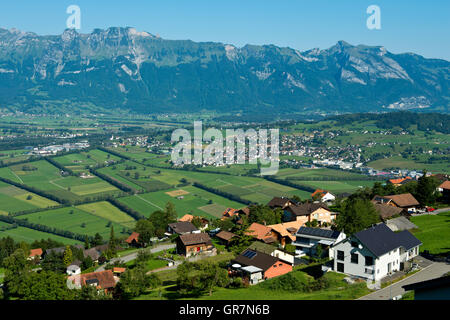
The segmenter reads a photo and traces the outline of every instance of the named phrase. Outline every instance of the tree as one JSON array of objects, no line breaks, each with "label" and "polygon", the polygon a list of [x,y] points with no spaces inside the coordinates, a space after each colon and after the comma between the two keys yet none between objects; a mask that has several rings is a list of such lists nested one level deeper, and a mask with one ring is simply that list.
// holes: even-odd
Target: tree
[{"label": "tree", "polygon": [[5,271],[4,283],[6,288],[8,292],[14,295],[19,293],[21,288],[21,280],[30,272],[31,268],[31,263],[27,259],[28,255],[21,249],[17,249],[13,254],[3,260],[3,265],[6,270]]},{"label": "tree", "polygon": [[103,244],[103,240],[102,236],[98,233],[96,233],[92,242],[91,245],[93,247]]},{"label": "tree", "polygon": [[85,240],[84,247],[85,249],[89,249],[89,240],[88,236],[85,236]]},{"label": "tree", "polygon": [[152,289],[157,287],[161,282],[156,274],[147,275],[144,266],[139,266],[132,269],[128,269],[122,274],[121,279],[122,286],[123,291],[130,295],[132,297],[136,297],[142,294],[148,289]]},{"label": "tree", "polygon": [[110,254],[111,254],[113,258],[116,255],[117,251],[117,241],[115,238],[114,232],[114,228],[115,227],[111,226],[110,234],[110,238],[108,246],[108,250],[112,251],[111,252]]},{"label": "tree", "polygon": [[136,223],[135,232],[139,233],[139,237],[138,242],[145,246],[146,246],[151,242],[151,238],[155,235],[155,228],[152,222],[146,219],[141,219],[143,220],[140,220]]},{"label": "tree", "polygon": [[337,216],[336,223],[337,229],[344,232],[348,235],[351,235],[357,232],[367,228],[379,222],[380,221],[380,217],[372,203],[368,199],[354,198],[348,198],[342,205],[341,213]]},{"label": "tree", "polygon": [[262,224],[270,225],[277,224],[281,223],[282,218],[282,214],[281,210],[273,210],[269,207],[265,205],[255,205],[250,207],[249,222],[250,223],[254,223],[254,222]]},{"label": "tree", "polygon": [[73,261],[73,256],[72,251],[70,247],[71,246],[66,246],[66,248],[63,255],[63,262],[65,266],[69,266]]},{"label": "tree", "polygon": [[427,172],[425,170],[423,176],[418,179],[417,189],[417,193],[415,195],[416,199],[419,201],[421,205],[432,205],[435,203],[436,199],[436,189],[439,184],[439,182],[433,177],[432,176],[428,177],[426,176]]},{"label": "tree", "polygon": [[227,271],[219,266],[217,263],[203,261],[198,263],[185,262],[177,267],[177,280],[178,290],[183,293],[191,293],[199,295],[203,292],[207,292],[210,296],[215,286],[224,287],[229,283]]}]

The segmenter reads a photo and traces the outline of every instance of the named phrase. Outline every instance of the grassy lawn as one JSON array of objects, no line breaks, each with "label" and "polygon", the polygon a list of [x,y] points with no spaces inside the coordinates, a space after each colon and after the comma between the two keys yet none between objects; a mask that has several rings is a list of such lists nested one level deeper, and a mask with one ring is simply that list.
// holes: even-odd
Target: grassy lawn
[{"label": "grassy lawn", "polygon": [[29,210],[40,208],[44,208],[52,206],[58,205],[56,202],[26,191],[26,190],[18,188],[17,187],[0,182],[0,211],[6,213],[12,213]]},{"label": "grassy lawn", "polygon": [[441,254],[450,252],[450,211],[445,213],[441,213],[437,215],[427,215],[411,217],[411,221],[418,226],[419,230],[413,230],[413,234],[420,240],[424,243],[423,244],[420,249],[422,251],[429,250],[431,254]]},{"label": "grassy lawn", "polygon": [[[247,300],[352,300],[365,295],[371,292],[367,287],[365,282],[356,283],[351,285],[344,282],[343,279],[345,275],[329,272],[323,276],[328,280],[330,284],[329,288],[311,292],[307,292],[284,290],[272,290],[269,283],[277,279],[271,279],[257,285],[246,288],[232,289],[222,288],[218,288],[213,292],[212,296],[205,295],[198,297],[191,297],[185,298],[190,300],[194,299],[203,300],[234,300],[238,301]],[[138,300],[169,299],[175,298],[186,299],[182,297],[179,297],[176,291],[176,287],[161,288],[149,292],[145,295],[138,297]],[[300,281],[304,282],[312,279],[312,277],[301,271],[294,271],[290,273]],[[159,297],[159,289],[162,289],[162,298]],[[169,278],[166,272],[165,279]],[[162,276],[162,272],[157,274]],[[173,276],[170,280],[174,280]]]}]

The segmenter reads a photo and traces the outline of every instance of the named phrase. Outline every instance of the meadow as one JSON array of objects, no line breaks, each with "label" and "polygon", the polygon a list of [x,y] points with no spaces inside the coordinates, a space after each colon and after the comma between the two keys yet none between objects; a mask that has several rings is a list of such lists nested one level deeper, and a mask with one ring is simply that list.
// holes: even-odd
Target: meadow
[{"label": "meadow", "polygon": [[441,213],[437,215],[424,215],[411,217],[411,222],[418,226],[418,229],[412,231],[417,238],[423,242],[423,244],[420,248],[421,252],[428,250],[432,254],[446,254],[450,253],[450,211],[445,213]]},{"label": "meadow", "polygon": [[75,240],[43,232],[23,227],[19,227],[11,229],[4,231],[0,231],[0,238],[8,237],[8,236],[18,242],[22,242],[31,243],[37,240],[47,239],[51,239],[62,243],[70,245],[75,244],[80,244],[80,242]]},{"label": "meadow", "polygon": [[77,208],[84,211],[96,216],[118,224],[124,227],[129,228],[134,228],[136,220],[119,209],[108,202],[102,201],[103,202],[98,202],[80,205],[75,208]]},{"label": "meadow", "polygon": [[124,226],[120,224],[101,217],[75,207],[66,207],[63,208],[39,212],[25,215],[18,217],[20,219],[25,219],[30,222],[73,232],[79,234],[85,234],[89,236],[93,236],[98,232],[104,239],[108,239],[110,234],[110,226],[113,226],[116,234],[120,234],[123,230]]},{"label": "meadow", "polygon": [[41,208],[45,208],[58,205],[58,203],[48,199],[42,197],[11,185],[9,185],[0,181],[0,214],[4,214],[13,213]]},{"label": "meadow", "polygon": [[86,179],[72,176],[63,176],[58,168],[44,160],[0,168],[0,176],[18,183],[27,185],[43,191],[49,192],[61,198],[71,201],[83,200],[84,198],[107,194],[113,194],[119,191],[118,189],[97,177],[87,178]]}]

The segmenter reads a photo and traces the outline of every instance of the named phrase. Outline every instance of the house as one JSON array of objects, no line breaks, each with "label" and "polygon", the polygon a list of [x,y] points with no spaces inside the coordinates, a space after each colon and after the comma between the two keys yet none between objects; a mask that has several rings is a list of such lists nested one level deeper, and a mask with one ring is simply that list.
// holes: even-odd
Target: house
[{"label": "house", "polygon": [[408,262],[419,254],[419,248],[422,243],[408,231],[394,232],[384,223],[380,223],[369,228],[356,233],[333,246],[333,270],[355,277],[377,281],[399,270],[403,270]]},{"label": "house", "polygon": [[231,208],[227,208],[222,214],[222,220],[230,218],[235,218],[233,217],[238,216],[238,212],[239,210]]},{"label": "house", "polygon": [[332,224],[335,218],[335,214],[331,212],[331,211],[325,204],[321,203],[308,203],[310,202],[299,205],[289,206],[284,209],[283,218],[283,222],[295,221],[302,222],[303,224],[314,220],[318,221],[319,225],[328,224]]},{"label": "house", "polygon": [[219,239],[221,243],[228,246],[230,242],[233,238],[237,237],[237,235],[233,233],[226,231],[221,231],[214,236]]},{"label": "house", "polygon": [[300,227],[304,224],[302,221],[290,221],[292,222],[288,222],[274,225],[269,225],[268,227],[272,229],[272,234],[280,244],[283,248],[286,244],[289,244],[295,241],[295,234]]},{"label": "house", "polygon": [[188,214],[187,214],[178,220],[180,222],[193,222],[191,221],[195,219],[193,218],[199,218],[201,222],[201,228],[199,229],[203,230],[207,229],[209,224],[209,220],[203,217],[198,217]]},{"label": "house", "polygon": [[394,232],[408,230],[417,229],[418,227],[405,217],[401,215],[401,217],[390,219],[385,222],[388,227]]},{"label": "house", "polygon": [[69,288],[74,289],[80,289],[84,286],[93,286],[99,290],[103,290],[107,293],[111,291],[116,285],[117,281],[114,277],[112,270],[105,270],[107,271],[96,272],[84,274],[75,275],[68,278],[68,282]]},{"label": "house", "polygon": [[441,277],[433,279],[426,281],[410,284],[401,287],[406,291],[414,290],[414,300],[450,300],[450,276]]},{"label": "house", "polygon": [[75,264],[72,264],[67,267],[66,272],[69,276],[77,275],[81,274],[81,270],[80,266]]},{"label": "house", "polygon": [[443,198],[443,199],[446,203],[450,203],[450,181],[445,181],[438,187],[438,191],[442,192]]},{"label": "house", "polygon": [[295,261],[295,259],[294,255],[272,245],[267,244],[257,241],[256,240],[253,244],[248,247],[248,249],[249,249],[267,254],[279,259],[282,261],[287,263],[293,266]]},{"label": "house", "polygon": [[29,260],[39,259],[40,260],[43,254],[43,250],[40,248],[36,249],[34,249],[30,250],[30,253],[28,259]]},{"label": "house", "polygon": [[119,277],[126,271],[126,268],[116,267],[115,268],[114,266],[113,271],[114,276]]},{"label": "house", "polygon": [[139,233],[134,232],[124,241],[130,246],[139,247],[142,245],[139,242]]},{"label": "house", "polygon": [[231,269],[230,271],[231,275],[241,275],[248,283],[253,284],[291,272],[293,267],[289,264],[279,259],[268,254],[250,249],[246,249],[244,252],[231,261]]},{"label": "house", "polygon": [[83,255],[85,258],[90,257],[93,262],[98,262],[104,251],[108,250],[109,246],[108,244],[104,244],[106,245],[102,245],[87,249],[83,251]]},{"label": "house", "polygon": [[382,221],[385,221],[393,217],[401,215],[404,211],[403,209],[398,207],[386,204],[377,203],[376,201],[371,202],[373,203],[375,209],[378,213]]},{"label": "house", "polygon": [[402,209],[405,211],[403,212],[415,211],[415,210],[420,204],[414,197],[412,194],[408,193],[404,194],[384,196],[375,196],[372,202],[375,202],[380,204],[384,204],[397,207]]},{"label": "house", "polygon": [[[62,247],[60,247],[48,249],[43,253],[44,258],[48,255],[52,254],[57,255],[63,255],[66,249],[66,247],[64,246]],[[75,245],[71,246],[74,247],[80,250],[84,250],[84,246],[82,245]]]},{"label": "house", "polygon": [[323,203],[331,202],[335,201],[336,197],[331,193],[325,190],[317,189],[314,193],[310,194],[313,199],[317,199],[321,201]]},{"label": "house", "polygon": [[276,235],[273,233],[271,228],[258,223],[252,223],[248,229],[248,230],[246,234],[266,243],[272,243],[276,241]]},{"label": "house", "polygon": [[392,179],[388,180],[388,183],[394,185],[396,187],[398,187],[405,184],[410,182],[414,180],[410,177],[408,176],[404,178],[394,179]]},{"label": "house", "polygon": [[172,223],[168,225],[168,233],[172,235],[175,234],[181,235],[185,234],[194,233],[200,233],[200,229],[199,231],[191,222],[186,221],[182,221],[180,222]]},{"label": "house", "polygon": [[189,234],[184,234],[177,238],[176,243],[177,253],[182,255],[188,257],[199,254],[205,253],[214,254],[216,250],[213,245],[211,239],[209,235],[205,233],[187,233]]},{"label": "house", "polygon": [[317,255],[317,248],[320,244],[323,250],[323,254],[331,258],[332,258],[334,254],[332,247],[337,243],[345,239],[346,235],[342,232],[326,229],[315,228],[305,227],[301,227],[296,234],[296,240],[292,243],[296,248],[296,256],[299,257],[306,255],[313,256]]},{"label": "house", "polygon": [[291,205],[295,205],[296,203],[293,201],[287,198],[283,197],[274,197],[267,205],[272,209],[280,208],[283,209]]}]

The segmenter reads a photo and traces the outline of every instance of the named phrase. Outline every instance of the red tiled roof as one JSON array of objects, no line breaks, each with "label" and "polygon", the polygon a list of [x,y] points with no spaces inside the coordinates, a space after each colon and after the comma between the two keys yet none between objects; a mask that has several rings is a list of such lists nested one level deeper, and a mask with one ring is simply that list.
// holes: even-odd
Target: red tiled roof
[{"label": "red tiled roof", "polygon": [[446,190],[450,190],[450,181],[446,181],[440,185],[439,188],[446,189]]},{"label": "red tiled roof", "polygon": [[324,190],[320,189],[318,189],[313,193],[311,194],[311,198],[312,196],[314,199],[315,195],[320,194],[322,198],[324,196],[328,193],[328,192]]},{"label": "red tiled roof", "polygon": [[258,239],[259,240],[263,240],[263,239],[271,236],[271,228],[258,223],[253,223],[248,229],[247,233],[246,234],[254,237]]},{"label": "red tiled roof", "polygon": [[43,252],[44,251],[40,248],[36,249],[34,249],[30,250],[30,254],[29,257],[42,256]]},{"label": "red tiled roof", "polygon": [[81,285],[86,285],[89,280],[98,282],[98,288],[105,289],[107,289],[115,287],[116,283],[112,270],[108,270],[104,271],[84,274],[80,275],[81,281]]},{"label": "red tiled roof", "polygon": [[114,273],[122,273],[126,271],[126,268],[114,267],[113,270]]},{"label": "red tiled roof", "polygon": [[127,242],[129,244],[130,244],[134,241],[133,240],[137,242],[138,242],[139,234],[140,233],[133,232],[129,237],[129,238],[124,241]]}]

